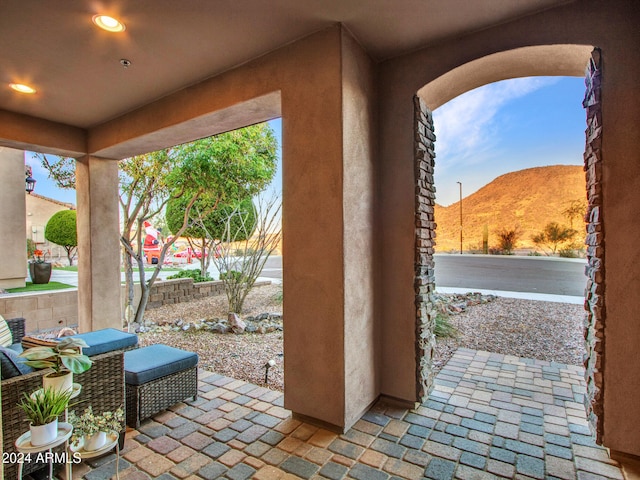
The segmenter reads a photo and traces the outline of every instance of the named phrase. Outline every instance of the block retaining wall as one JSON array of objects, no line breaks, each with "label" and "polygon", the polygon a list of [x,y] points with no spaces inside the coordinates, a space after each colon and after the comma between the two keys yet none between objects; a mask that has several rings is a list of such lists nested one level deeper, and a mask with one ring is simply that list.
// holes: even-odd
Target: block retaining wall
[{"label": "block retaining wall", "polygon": [[[78,308],[77,289],[66,290],[29,294],[20,294],[0,296],[0,314],[5,318],[25,317],[27,332],[39,332],[67,326],[74,327],[78,325]],[[195,284],[191,278],[168,280],[157,281],[152,288],[147,309],[156,308],[165,305],[192,301],[211,296],[224,295],[224,288],[221,281],[204,282]],[[136,284],[136,302],[140,297],[140,288]],[[255,286],[269,285],[268,281],[256,282]],[[122,292],[123,299],[125,292],[123,285]]]}]

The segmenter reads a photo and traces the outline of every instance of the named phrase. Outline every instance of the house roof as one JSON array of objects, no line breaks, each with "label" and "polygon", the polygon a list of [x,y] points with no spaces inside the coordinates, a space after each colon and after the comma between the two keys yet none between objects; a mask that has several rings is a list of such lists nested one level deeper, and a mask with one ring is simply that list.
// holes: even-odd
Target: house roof
[{"label": "house roof", "polygon": [[[486,28],[565,3],[557,0],[385,0],[217,0],[150,0],[95,2],[80,0],[8,0],[3,2],[0,21],[0,115],[3,110],[83,128],[94,127],[188,86],[232,68],[298,39],[337,23],[344,24],[374,60],[381,61],[443,40]],[[109,14],[123,21],[127,29],[121,33],[110,33],[97,29],[90,20],[96,13]],[[31,96],[17,94],[7,87],[11,82],[31,84],[38,92]],[[132,63],[126,68],[120,63],[124,58]]]}]

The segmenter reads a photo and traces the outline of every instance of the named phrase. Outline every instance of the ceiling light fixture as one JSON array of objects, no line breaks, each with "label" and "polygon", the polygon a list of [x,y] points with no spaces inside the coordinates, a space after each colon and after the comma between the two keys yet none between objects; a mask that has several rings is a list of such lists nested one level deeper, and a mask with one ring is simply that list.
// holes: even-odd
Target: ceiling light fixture
[{"label": "ceiling light fixture", "polygon": [[95,25],[104,30],[111,32],[120,32],[124,31],[126,27],[123,23],[116,19],[110,16],[99,14],[93,16],[92,20]]},{"label": "ceiling light fixture", "polygon": [[12,83],[8,85],[15,91],[20,92],[18,93],[32,94],[36,93],[36,89],[27,85],[23,84],[16,83]]}]

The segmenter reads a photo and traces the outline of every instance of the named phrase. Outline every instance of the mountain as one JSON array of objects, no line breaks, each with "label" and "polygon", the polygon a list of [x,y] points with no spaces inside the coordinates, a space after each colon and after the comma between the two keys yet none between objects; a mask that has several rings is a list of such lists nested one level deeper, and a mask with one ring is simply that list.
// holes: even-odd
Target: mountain
[{"label": "mountain", "polygon": [[[586,192],[585,175],[582,166],[556,165],[522,170],[500,176],[471,195],[462,199],[463,251],[482,250],[483,230],[486,224],[488,232],[489,247],[496,247],[498,243],[496,231],[502,228],[511,229],[518,227],[521,232],[516,248],[533,248],[532,236],[540,231],[550,222],[556,222],[562,225],[570,225],[570,219],[562,213],[575,201],[581,201],[586,206]],[[436,252],[460,251],[460,203],[457,202],[447,207],[436,205],[435,209],[436,233]],[[583,231],[582,219],[573,219],[573,225],[576,230]]]}]

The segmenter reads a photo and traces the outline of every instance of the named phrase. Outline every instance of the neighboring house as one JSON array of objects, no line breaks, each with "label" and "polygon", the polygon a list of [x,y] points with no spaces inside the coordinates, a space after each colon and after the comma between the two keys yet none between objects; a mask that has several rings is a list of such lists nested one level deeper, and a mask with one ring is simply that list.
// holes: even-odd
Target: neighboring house
[{"label": "neighboring house", "polygon": [[62,247],[45,240],[45,227],[50,218],[57,212],[63,210],[75,210],[75,205],[63,202],[34,193],[30,194],[25,194],[26,202],[26,238],[33,240],[36,244],[37,248],[47,252],[47,259],[56,262],[56,261],[67,262],[66,250]]}]

